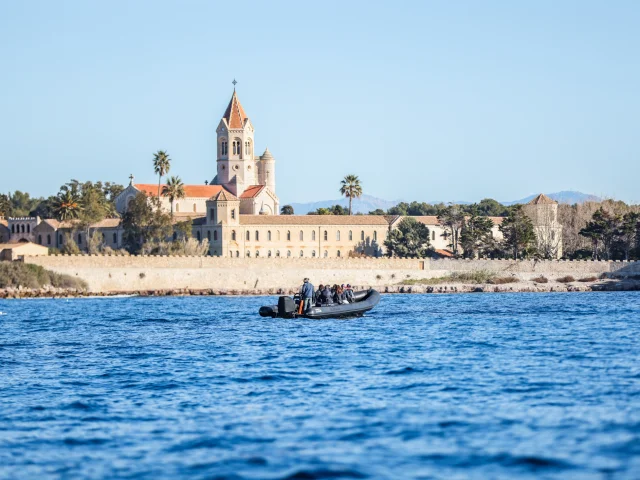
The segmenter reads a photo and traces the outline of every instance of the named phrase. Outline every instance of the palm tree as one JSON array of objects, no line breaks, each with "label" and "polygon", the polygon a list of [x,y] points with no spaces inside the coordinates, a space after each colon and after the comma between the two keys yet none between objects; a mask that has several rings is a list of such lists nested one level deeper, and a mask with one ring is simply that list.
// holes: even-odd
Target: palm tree
[{"label": "palm tree", "polygon": [[154,161],[153,159],[154,169],[155,173],[159,175],[158,194],[158,198],[160,197],[161,185],[161,181],[162,177],[168,173],[170,169],[170,164],[171,160],[166,151],[160,150],[154,154]]},{"label": "palm tree", "polygon": [[162,191],[162,195],[168,197],[170,201],[171,205],[171,215],[173,218],[174,202],[175,200],[185,198],[185,194],[184,185],[180,178],[176,176],[172,176],[168,178],[166,185],[163,186]]},{"label": "palm tree", "polygon": [[62,221],[78,218],[81,210],[79,195],[68,189],[67,191],[61,192],[54,200],[52,208],[55,216]]},{"label": "palm tree", "polygon": [[294,215],[294,210],[292,206],[290,205],[284,205],[281,209],[280,213],[283,215]]},{"label": "palm tree", "polygon": [[361,197],[363,192],[359,178],[355,175],[347,175],[341,182],[340,193],[345,197],[349,198],[349,215],[353,214],[352,213],[352,199]]}]

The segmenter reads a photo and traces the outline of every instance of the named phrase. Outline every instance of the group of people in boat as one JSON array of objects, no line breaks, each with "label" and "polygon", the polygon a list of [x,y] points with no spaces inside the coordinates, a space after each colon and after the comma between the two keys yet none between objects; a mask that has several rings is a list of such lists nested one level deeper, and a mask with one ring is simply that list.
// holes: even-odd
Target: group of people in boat
[{"label": "group of people in boat", "polygon": [[332,288],[329,284],[324,285],[320,283],[318,290],[311,284],[308,278],[305,278],[303,284],[300,289],[300,297],[304,304],[304,312],[313,306],[323,306],[336,305],[354,302],[354,294],[350,284],[344,285],[340,285],[334,284]]}]

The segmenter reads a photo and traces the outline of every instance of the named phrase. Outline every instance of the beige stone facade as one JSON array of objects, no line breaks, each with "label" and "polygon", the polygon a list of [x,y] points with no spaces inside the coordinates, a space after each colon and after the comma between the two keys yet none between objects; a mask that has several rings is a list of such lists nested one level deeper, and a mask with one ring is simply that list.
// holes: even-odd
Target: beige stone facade
[{"label": "beige stone facade", "polygon": [[19,242],[21,243],[0,244],[0,260],[9,261],[13,261],[22,259],[25,257],[47,256],[49,252],[48,248],[29,242]]}]

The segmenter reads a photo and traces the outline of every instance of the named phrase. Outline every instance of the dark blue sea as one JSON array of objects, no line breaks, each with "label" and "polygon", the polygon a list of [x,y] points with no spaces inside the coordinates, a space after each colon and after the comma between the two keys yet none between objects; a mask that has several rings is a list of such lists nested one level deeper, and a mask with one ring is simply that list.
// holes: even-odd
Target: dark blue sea
[{"label": "dark blue sea", "polygon": [[257,309],[275,298],[221,297],[0,300],[0,469],[0,478],[263,479],[640,479],[640,292],[614,293],[529,294],[403,295],[383,296],[379,306],[362,319],[309,321],[260,319]]}]

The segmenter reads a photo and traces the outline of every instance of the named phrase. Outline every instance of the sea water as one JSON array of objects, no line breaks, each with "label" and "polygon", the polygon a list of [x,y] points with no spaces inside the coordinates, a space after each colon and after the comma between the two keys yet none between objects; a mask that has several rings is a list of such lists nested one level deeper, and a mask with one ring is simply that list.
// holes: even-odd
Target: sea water
[{"label": "sea water", "polygon": [[259,306],[276,302],[274,297],[215,297],[19,300],[0,301],[0,379],[0,478],[145,478],[289,479],[344,478],[475,478],[640,479],[640,293],[615,293],[419,295],[387,295],[365,318],[320,321],[259,318]]}]

